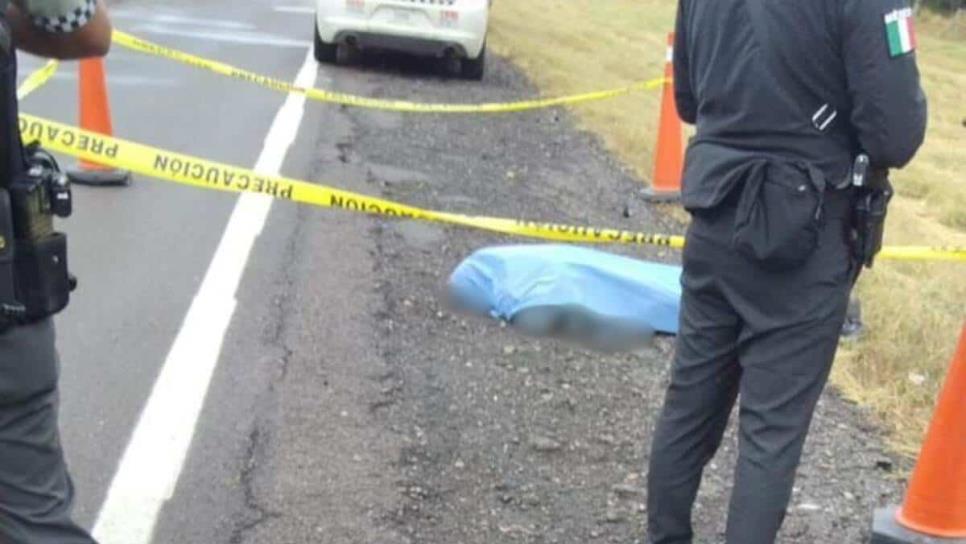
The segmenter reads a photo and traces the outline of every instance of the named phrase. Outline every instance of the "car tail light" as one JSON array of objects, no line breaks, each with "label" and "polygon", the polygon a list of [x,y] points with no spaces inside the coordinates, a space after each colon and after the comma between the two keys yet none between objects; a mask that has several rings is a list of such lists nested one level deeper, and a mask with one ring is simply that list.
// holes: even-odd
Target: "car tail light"
[{"label": "car tail light", "polygon": [[445,9],[440,12],[440,17],[441,23],[450,25],[458,23],[459,19],[459,11]]},{"label": "car tail light", "polygon": [[356,12],[360,12],[364,11],[365,4],[365,0],[346,0],[346,7],[348,11]]}]

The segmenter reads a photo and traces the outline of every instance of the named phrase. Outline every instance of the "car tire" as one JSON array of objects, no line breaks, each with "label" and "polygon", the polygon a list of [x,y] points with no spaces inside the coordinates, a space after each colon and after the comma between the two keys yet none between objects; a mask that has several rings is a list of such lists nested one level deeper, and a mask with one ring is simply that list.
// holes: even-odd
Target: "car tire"
[{"label": "car tire", "polygon": [[461,60],[460,74],[463,79],[478,81],[482,80],[485,72],[486,56],[486,47],[485,43],[478,57],[474,59],[465,58]]},{"label": "car tire", "polygon": [[321,37],[318,28],[317,23],[313,23],[314,33],[314,48],[313,48],[315,59],[320,63],[333,63],[336,61],[337,51],[337,45],[335,44],[324,42]]},{"label": "car tire", "polygon": [[335,62],[340,65],[351,65],[358,64],[362,59],[362,51],[355,46],[348,43],[337,44],[335,58]]}]

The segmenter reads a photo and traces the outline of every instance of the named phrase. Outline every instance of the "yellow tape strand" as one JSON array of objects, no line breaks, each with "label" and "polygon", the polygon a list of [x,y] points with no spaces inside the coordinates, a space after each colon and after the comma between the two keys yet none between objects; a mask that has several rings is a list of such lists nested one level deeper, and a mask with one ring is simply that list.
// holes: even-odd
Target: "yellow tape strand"
[{"label": "yellow tape strand", "polygon": [[395,100],[376,99],[297,86],[284,81],[159,45],[139,38],[116,29],[113,33],[113,41],[117,44],[132,50],[165,58],[234,78],[250,82],[280,92],[301,94],[312,100],[356,107],[400,112],[421,113],[501,113],[516,112],[597,101],[661,87],[668,79],[658,78],[614,89],[585,93],[571,96],[502,103],[466,104],[423,103]]},{"label": "yellow tape strand", "polygon": [[[85,160],[131,171],[159,179],[202,188],[239,193],[243,192],[261,194],[299,203],[393,217],[446,223],[506,234],[560,242],[636,244],[683,248],[684,237],[620,230],[469,215],[428,210],[383,199],[282,177],[261,175],[249,170],[100,135],[59,123],[24,114],[20,118],[20,129],[26,141],[38,140],[47,148]],[[933,248],[929,247],[890,247],[883,252],[882,258],[909,260],[936,260],[966,262],[966,247]]]},{"label": "yellow tape strand", "polygon": [[917,261],[939,261],[966,262],[966,247],[946,246],[933,247],[921,246],[885,246],[877,258],[888,260]]},{"label": "yellow tape strand", "polygon": [[45,65],[28,76],[18,88],[17,93],[18,100],[22,100],[48,82],[56,72],[59,66],[59,62],[55,60],[50,60]]}]

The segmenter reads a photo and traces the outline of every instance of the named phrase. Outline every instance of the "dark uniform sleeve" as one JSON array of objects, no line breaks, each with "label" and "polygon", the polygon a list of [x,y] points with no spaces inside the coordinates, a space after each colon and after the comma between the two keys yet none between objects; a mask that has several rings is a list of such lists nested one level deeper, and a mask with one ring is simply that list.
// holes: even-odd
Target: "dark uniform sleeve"
[{"label": "dark uniform sleeve", "polygon": [[690,70],[688,57],[687,38],[686,0],[679,0],[675,36],[675,42],[673,48],[673,63],[674,83],[676,104],[679,115],[683,121],[689,124],[695,124],[697,115],[697,104],[691,87]]},{"label": "dark uniform sleeve", "polygon": [[[916,62],[914,28],[908,2],[904,0],[845,0],[843,4],[842,23],[843,55],[852,107],[851,122],[863,151],[867,153],[873,167],[882,169],[902,167],[910,161],[923,142],[927,121],[927,102],[920,85],[919,73]],[[898,38],[895,18],[897,14],[904,15],[899,22],[908,26],[902,39]]]},{"label": "dark uniform sleeve", "polygon": [[25,13],[35,27],[50,33],[69,33],[78,30],[90,21],[94,16],[97,5],[96,0],[13,0],[13,3]]}]

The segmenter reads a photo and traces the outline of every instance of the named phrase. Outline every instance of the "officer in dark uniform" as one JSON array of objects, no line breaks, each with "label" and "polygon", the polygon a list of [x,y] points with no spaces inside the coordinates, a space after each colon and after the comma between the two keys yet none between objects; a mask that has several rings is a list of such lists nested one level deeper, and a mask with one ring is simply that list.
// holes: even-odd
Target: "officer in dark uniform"
[{"label": "officer in dark uniform", "polygon": [[728,544],[772,544],[783,521],[813,411],[828,377],[853,284],[863,263],[869,265],[881,239],[877,237],[889,192],[886,170],[905,166],[922,143],[926,125],[926,105],[915,60],[916,36],[908,0],[679,0],[674,60],[676,97],[680,117],[697,128],[687,153],[682,200],[692,216],[685,249],[681,324],[671,382],[655,433],[649,471],[648,533],[651,544],[692,543],[691,512],[704,467],[719,447],[733,406],[739,397],[739,453],[727,524]]},{"label": "officer in dark uniform", "polygon": [[[66,273],[59,258],[42,260],[47,251],[64,251],[64,237],[55,233],[27,243],[30,233],[14,232],[15,236],[0,235],[0,282],[10,283],[12,274],[15,290],[0,286],[2,318],[0,322],[0,541],[4,544],[93,544],[93,538],[70,519],[73,491],[60,444],[57,421],[58,362],[50,313],[66,302],[62,278]],[[21,205],[28,196],[13,187],[21,188],[29,153],[23,153],[17,122],[15,47],[45,57],[65,59],[105,55],[110,44],[111,27],[104,4],[96,0],[0,0],[0,65],[4,69],[0,77],[0,112],[0,188],[3,204],[0,208],[0,231],[22,223],[43,224],[36,218],[25,217]],[[43,279],[25,277],[22,270],[37,265],[44,275]],[[45,291],[55,283],[52,293]],[[42,262],[54,268],[43,268]]]}]

